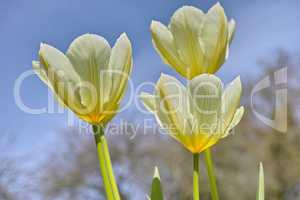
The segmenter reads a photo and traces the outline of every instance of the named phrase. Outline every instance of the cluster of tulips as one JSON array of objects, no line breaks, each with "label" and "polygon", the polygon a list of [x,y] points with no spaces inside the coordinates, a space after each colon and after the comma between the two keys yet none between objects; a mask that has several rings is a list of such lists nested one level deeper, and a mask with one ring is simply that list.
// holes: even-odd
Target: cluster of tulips
[{"label": "cluster of tulips", "polygon": [[[177,10],[173,15],[168,26],[156,21],[151,22],[151,29],[153,45],[163,61],[187,80],[186,86],[170,75],[162,74],[156,84],[153,94],[141,93],[140,99],[148,110],[154,114],[159,125],[184,147],[193,154],[193,194],[194,200],[200,200],[199,187],[199,154],[204,152],[212,200],[218,200],[219,198],[210,148],[223,138],[231,134],[231,130],[240,122],[245,109],[239,104],[242,91],[242,85],[239,77],[235,78],[227,87],[223,88],[223,83],[217,76],[213,75],[227,59],[229,52],[229,47],[235,31],[235,20],[228,20],[221,5],[217,3],[206,13],[197,8],[190,6],[185,6]],[[73,41],[65,54],[48,44],[41,44],[39,52],[39,61],[33,61],[33,68],[42,81],[51,89],[60,103],[70,109],[81,119],[92,125],[96,143],[103,183],[107,200],[121,200],[113,171],[108,147],[104,131],[105,127],[118,111],[132,68],[132,50],[131,43],[126,34],[122,33],[112,48],[103,37],[93,34],[84,34]],[[153,200],[162,200],[164,197],[158,171],[156,167],[151,190],[147,198]],[[257,195],[258,200],[264,200],[264,182],[262,164],[259,179],[259,187]]]}]

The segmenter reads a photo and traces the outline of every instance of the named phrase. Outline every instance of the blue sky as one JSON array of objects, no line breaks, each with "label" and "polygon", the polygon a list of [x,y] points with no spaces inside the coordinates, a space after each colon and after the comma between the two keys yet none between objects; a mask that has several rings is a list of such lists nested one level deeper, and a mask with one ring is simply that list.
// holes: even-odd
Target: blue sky
[{"label": "blue sky", "polygon": [[[34,148],[41,135],[55,131],[66,126],[66,117],[62,114],[50,114],[32,115],[24,113],[16,106],[13,95],[15,81],[21,73],[31,69],[31,60],[36,59],[40,42],[45,42],[65,51],[72,40],[83,33],[94,33],[104,36],[112,45],[122,32],[127,33],[133,45],[134,57],[133,80],[136,85],[145,81],[156,81],[161,72],[168,73],[177,76],[168,66],[164,65],[152,47],[149,26],[153,18],[167,24],[173,12],[178,8],[184,5],[192,5],[206,10],[218,1],[204,0],[191,1],[175,0],[154,0],[150,1],[132,0],[128,1],[114,0],[87,0],[83,1],[75,0],[25,0],[11,0],[9,1],[0,1],[0,59],[2,71],[0,82],[1,105],[2,117],[0,127],[1,132],[8,132],[17,133],[23,142]],[[227,82],[240,74],[242,79],[246,79],[250,75],[255,76],[259,70],[258,60],[264,58],[272,58],[277,48],[283,48],[294,54],[299,53],[299,42],[300,28],[299,24],[300,14],[300,1],[294,0],[263,0],[247,0],[233,1],[219,1],[224,7],[228,17],[233,17],[237,22],[237,30],[231,48],[229,59],[218,73],[223,80]],[[27,105],[38,108],[47,104],[47,88],[37,77],[33,76],[26,80],[22,86],[21,95]],[[119,116],[129,115],[136,110],[132,108]]]}]

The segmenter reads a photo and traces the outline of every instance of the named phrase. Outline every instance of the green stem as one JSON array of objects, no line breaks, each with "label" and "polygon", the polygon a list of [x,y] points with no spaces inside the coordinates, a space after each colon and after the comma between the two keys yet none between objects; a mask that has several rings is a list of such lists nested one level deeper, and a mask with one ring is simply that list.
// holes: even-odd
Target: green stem
[{"label": "green stem", "polygon": [[193,194],[194,200],[200,200],[199,183],[199,153],[195,153],[194,155],[193,153]]},{"label": "green stem", "polygon": [[116,181],[114,175],[111,162],[109,151],[107,143],[104,132],[103,127],[99,125],[100,126],[93,125],[94,136],[96,142],[99,161],[100,167],[100,171],[102,176],[104,187],[106,192],[107,200],[120,200],[120,197]]},{"label": "green stem", "polygon": [[211,154],[210,149],[207,149],[205,152],[205,158],[206,166],[209,178],[211,194],[212,196],[212,200],[219,200],[218,190],[217,187],[216,178],[215,176],[213,163]]}]

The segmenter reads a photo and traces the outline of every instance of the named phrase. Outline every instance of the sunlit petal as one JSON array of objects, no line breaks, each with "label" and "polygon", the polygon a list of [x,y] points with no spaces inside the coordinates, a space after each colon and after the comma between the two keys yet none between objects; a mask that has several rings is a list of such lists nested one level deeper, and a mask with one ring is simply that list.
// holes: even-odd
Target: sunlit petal
[{"label": "sunlit petal", "polygon": [[163,106],[163,111],[161,108],[161,111],[166,113],[170,118],[175,126],[180,130],[184,132],[184,134],[191,134],[192,130],[190,125],[190,121],[191,115],[188,108],[189,108],[187,92],[185,87],[176,79],[173,77],[168,75],[162,74],[159,80],[156,85],[158,93],[159,93],[160,101],[160,105],[158,106]]},{"label": "sunlit petal", "polygon": [[184,6],[176,11],[172,17],[169,27],[171,32],[172,32],[179,56],[184,63],[186,69],[187,67],[186,75],[191,78],[198,74],[205,72],[205,69],[201,66],[203,61],[203,55],[204,51],[202,43],[199,39],[201,35],[202,28],[204,21],[204,14],[201,10],[191,6]]},{"label": "sunlit petal", "polygon": [[156,103],[155,96],[148,93],[142,92],[140,96],[139,96],[145,107],[151,112],[155,113],[156,111]]},{"label": "sunlit petal", "polygon": [[228,135],[233,128],[239,123],[243,116],[244,112],[244,108],[242,105],[241,107],[237,109],[232,120],[224,133],[222,137],[224,137],[228,136]]},{"label": "sunlit petal", "polygon": [[237,77],[228,85],[224,92],[222,96],[222,111],[223,125],[223,129],[227,129],[227,128],[232,120],[238,106],[239,106],[241,94],[242,94],[242,87],[240,77]]},{"label": "sunlit petal", "polygon": [[203,31],[201,37],[205,50],[205,57],[204,66],[208,68],[207,72],[212,73],[216,72],[225,60],[227,48],[228,35],[227,24],[227,18],[224,11],[223,7],[218,3],[211,8],[206,15]]},{"label": "sunlit petal", "polygon": [[190,94],[191,108],[193,115],[197,117],[198,123],[198,129],[200,132],[213,133],[220,133],[220,127],[221,111],[222,95],[223,85],[220,79],[213,75],[206,74],[202,74],[192,79],[188,85],[188,90]]},{"label": "sunlit petal", "polygon": [[[123,95],[127,85],[131,71],[132,67],[132,49],[130,41],[125,33],[123,33],[117,40],[113,48],[112,49],[111,56],[109,62],[109,71],[110,77],[109,75],[105,76],[105,80],[108,80],[103,82],[104,86],[102,87],[108,87],[109,84],[110,86],[110,94],[109,99],[106,99],[105,102],[113,101],[114,102],[119,102]],[[110,80],[107,79],[110,78]]]},{"label": "sunlit petal", "polygon": [[177,72],[184,76],[186,73],[186,68],[183,63],[179,57],[174,41],[173,35],[172,34],[166,26],[161,23],[156,21],[152,21],[151,25],[152,41],[155,48],[165,63],[174,67]]}]

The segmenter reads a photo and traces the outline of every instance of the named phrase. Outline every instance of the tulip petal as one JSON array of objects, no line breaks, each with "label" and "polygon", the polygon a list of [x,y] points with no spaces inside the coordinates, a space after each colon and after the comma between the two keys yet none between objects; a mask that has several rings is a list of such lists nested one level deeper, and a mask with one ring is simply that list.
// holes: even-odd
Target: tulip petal
[{"label": "tulip petal", "polygon": [[231,19],[228,24],[228,39],[229,43],[231,43],[234,36],[236,27],[236,23],[234,19]]},{"label": "tulip petal", "polygon": [[[43,81],[45,81],[45,74],[47,74],[47,81],[49,86],[63,103],[65,105],[69,107],[76,113],[80,113],[83,107],[81,103],[81,99],[76,89],[78,87],[78,83],[80,83],[80,78],[74,69],[72,65],[66,56],[61,52],[55,48],[49,45],[45,44],[41,44],[39,53],[40,59],[40,68],[44,70],[45,73],[39,73]],[[37,68],[36,62],[32,67]]]},{"label": "tulip petal", "polygon": [[110,55],[111,49],[107,41],[103,37],[93,34],[84,34],[84,35],[77,37],[71,44],[66,54],[69,59],[74,67],[76,71],[84,81],[88,81],[94,84],[98,87],[99,83],[94,83],[97,82],[100,75],[100,69],[107,69]]},{"label": "tulip petal", "polygon": [[144,105],[150,112],[155,113],[156,109],[156,103],[155,96],[148,93],[142,92],[140,96],[140,98]]},{"label": "tulip petal", "polygon": [[202,28],[202,24],[204,21],[204,14],[201,10],[191,6],[184,6],[176,11],[172,17],[169,27],[174,37],[175,44],[178,49],[178,53],[181,59],[184,63],[187,71],[186,77],[190,79],[198,74],[203,73],[207,70],[202,67],[204,48],[203,50],[203,45],[199,39],[201,35]]},{"label": "tulip petal", "polygon": [[226,53],[225,60],[228,58],[229,54],[229,46],[231,43],[234,36],[236,24],[234,19],[231,19],[228,24],[228,40],[226,49]]},{"label": "tulip petal", "polygon": [[[101,71],[107,69],[110,55],[111,49],[107,41],[103,37],[93,34],[84,34],[84,35],[77,37],[71,44],[66,54],[69,59],[74,67],[77,73],[80,74],[82,81],[85,81],[85,87],[81,87],[80,94],[82,98],[82,103],[87,106],[96,111],[103,104],[102,99],[98,99],[96,98],[104,96],[99,94],[102,90],[100,88],[101,75]],[[97,106],[94,104],[98,104]]]},{"label": "tulip petal", "polygon": [[213,75],[207,74],[203,74],[194,78],[190,81],[188,85],[188,89],[190,96],[190,104],[191,108],[190,109],[193,115],[197,117],[198,122],[198,126],[197,128],[199,132],[209,134],[219,134],[221,130],[220,129],[221,110],[222,92],[223,86],[221,80],[217,77]]},{"label": "tulip petal", "polygon": [[[132,49],[130,41],[126,34],[127,33],[123,33],[117,40],[113,48],[112,49],[110,58],[109,63],[109,67],[110,73],[104,78],[106,78],[104,84],[106,84],[110,85],[110,90],[109,97],[111,97],[105,100],[106,104],[108,101],[119,102],[123,95],[124,95],[126,86],[129,81],[129,76],[131,72],[132,64]],[[106,87],[106,85],[103,86]]]},{"label": "tulip petal", "polygon": [[165,63],[175,68],[176,71],[182,75],[185,76],[186,72],[186,68],[185,66],[180,59],[176,49],[176,47],[174,43],[174,39],[172,34],[166,26],[161,23],[156,21],[152,21],[151,25],[152,41],[155,48],[158,53]]},{"label": "tulip petal", "polygon": [[204,26],[202,30],[201,39],[204,46],[205,52],[205,57],[204,66],[208,69],[207,73],[214,73],[218,70],[225,60],[226,54],[228,37],[227,24],[227,18],[224,11],[223,7],[218,3],[211,7],[208,12],[205,16],[205,21]]},{"label": "tulip petal", "polygon": [[53,72],[56,76],[59,73],[61,73],[63,77],[69,80],[76,81],[80,81],[80,78],[78,74],[77,74],[68,58],[60,51],[57,49],[47,44],[41,44],[40,51],[39,50],[40,61],[45,69],[47,73],[49,79],[49,71]]},{"label": "tulip petal", "polygon": [[181,130],[178,130],[177,127],[173,127],[175,126],[173,121],[166,111],[167,110],[166,106],[162,101],[160,98],[158,89],[157,91],[156,89],[155,92],[154,96],[156,96],[159,98],[155,98],[155,105],[156,111],[155,115],[156,121],[157,121],[161,128],[166,130],[168,134],[180,143],[184,145],[186,142],[182,133]]},{"label": "tulip petal", "polygon": [[48,79],[46,71],[40,66],[40,62],[38,61],[32,61],[32,66],[35,72],[42,81],[50,88],[54,95],[54,96],[61,106],[65,106],[64,102],[58,97],[53,88],[51,84]]},{"label": "tulip petal", "polygon": [[39,61],[32,61],[32,66],[35,72],[42,81],[49,87],[52,92],[53,92],[54,96],[58,102],[59,102],[61,106],[65,106],[64,102],[60,98],[55,92],[55,91],[52,86],[47,76],[47,74],[45,70],[45,68],[44,70],[42,66],[41,68],[41,65]]},{"label": "tulip petal", "polygon": [[188,107],[189,109],[188,100],[188,95],[185,87],[175,78],[171,76],[164,74],[162,74],[159,80],[156,85],[160,95],[161,101],[165,104],[167,109],[165,112],[167,112],[169,116],[173,116],[171,117],[177,125],[182,125],[179,130],[184,130],[183,128],[189,124],[184,125],[185,121],[189,120],[191,116]]},{"label": "tulip petal", "polygon": [[50,83],[49,85],[49,81],[47,77],[47,73],[46,73],[45,69],[41,68],[40,66],[40,62],[38,61],[32,61],[32,66],[35,72],[38,76],[47,86],[52,87]]},{"label": "tulip petal", "polygon": [[176,134],[172,136],[180,139],[182,143],[186,142],[184,139],[187,134],[192,134],[192,130],[190,122],[192,116],[189,111],[188,98],[186,89],[178,80],[173,77],[168,75],[162,74],[159,80],[156,85],[156,89],[157,95],[159,100],[157,102],[156,107],[158,111],[158,115],[160,115],[166,118],[167,116],[169,125],[169,129],[175,129],[174,133],[179,132],[179,135]]},{"label": "tulip petal", "polygon": [[242,87],[240,78],[239,76],[233,80],[226,88],[222,96],[222,112],[223,130],[227,129],[227,128],[232,120],[237,108],[238,107],[240,103],[240,99],[242,92]]},{"label": "tulip petal", "polygon": [[229,135],[231,130],[239,123],[243,116],[244,112],[244,107],[242,106],[239,108],[238,108],[234,115],[234,116],[231,122],[222,136],[222,138],[223,138]]}]

